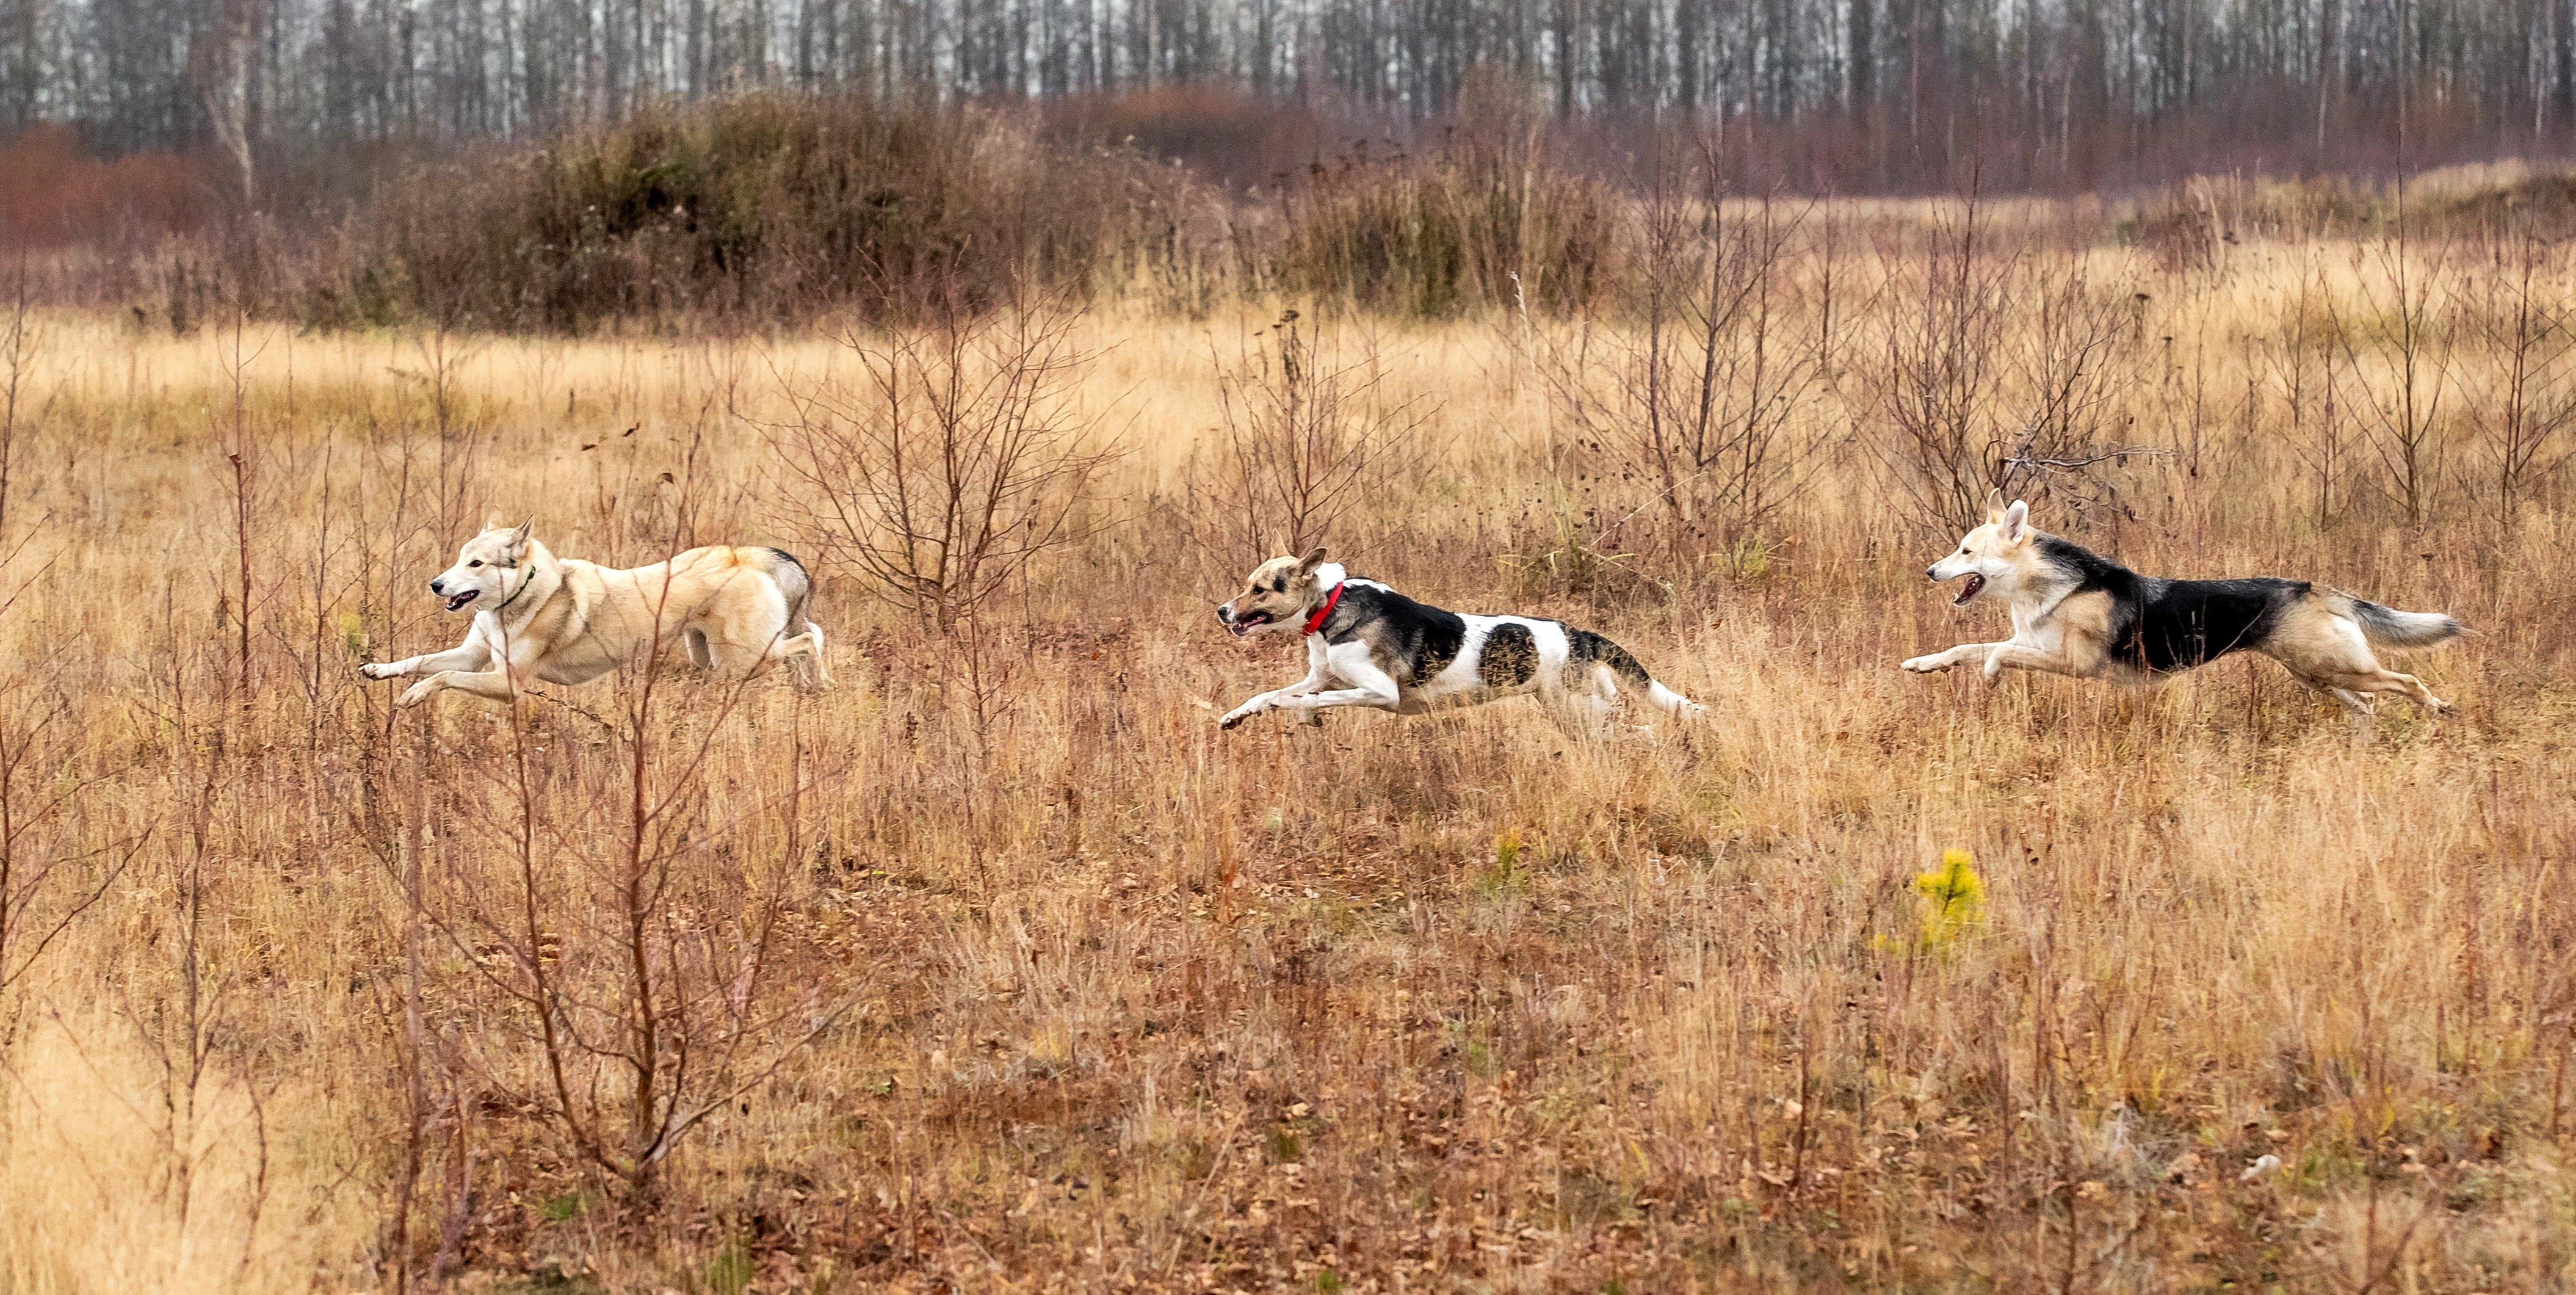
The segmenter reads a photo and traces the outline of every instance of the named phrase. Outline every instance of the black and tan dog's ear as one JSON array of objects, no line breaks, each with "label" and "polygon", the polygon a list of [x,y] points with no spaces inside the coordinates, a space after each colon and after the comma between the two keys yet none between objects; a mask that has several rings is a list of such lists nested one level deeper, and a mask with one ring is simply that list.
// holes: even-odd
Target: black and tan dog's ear
[{"label": "black and tan dog's ear", "polygon": [[1299,561],[1299,573],[1303,575],[1310,574],[1326,560],[1327,550],[1324,546],[1318,546],[1305,553]]},{"label": "black and tan dog's ear", "polygon": [[1990,489],[1986,504],[1986,522],[1991,523],[1999,523],[2003,521],[2007,510],[2007,500],[2000,488]]},{"label": "black and tan dog's ear", "polygon": [[510,549],[515,554],[524,553],[531,537],[534,519],[532,515],[513,530],[509,538]]},{"label": "black and tan dog's ear", "polygon": [[2002,513],[1999,526],[2002,537],[2006,542],[2018,542],[2028,534],[2027,520],[2029,507],[2026,501],[2015,500]]}]

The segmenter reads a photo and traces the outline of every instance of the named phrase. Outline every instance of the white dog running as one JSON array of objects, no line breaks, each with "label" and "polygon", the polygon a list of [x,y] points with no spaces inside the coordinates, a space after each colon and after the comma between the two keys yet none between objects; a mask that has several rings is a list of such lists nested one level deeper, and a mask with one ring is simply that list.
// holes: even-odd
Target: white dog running
[{"label": "white dog running", "polygon": [[514,698],[521,677],[568,685],[588,682],[681,639],[695,664],[726,677],[747,678],[782,660],[800,659],[813,686],[829,685],[821,627],[804,618],[811,585],[799,561],[782,550],[757,547],[701,547],[645,567],[615,570],[577,559],[559,559],[531,537],[532,520],[514,529],[490,528],[466,542],[455,565],[428,583],[450,613],[474,609],[473,621],[462,644],[450,650],[358,667],[369,680],[427,675],[401,695],[399,705],[414,706],[445,689],[457,689],[497,702]]}]

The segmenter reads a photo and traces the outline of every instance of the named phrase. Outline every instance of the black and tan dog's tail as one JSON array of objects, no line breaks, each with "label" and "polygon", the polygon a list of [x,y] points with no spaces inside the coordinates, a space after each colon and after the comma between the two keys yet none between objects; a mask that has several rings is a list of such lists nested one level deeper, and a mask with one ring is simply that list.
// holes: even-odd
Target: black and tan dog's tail
[{"label": "black and tan dog's tail", "polygon": [[1706,708],[1671,689],[1652,677],[1631,653],[1617,643],[1590,631],[1569,628],[1569,660],[1575,667],[1594,666],[1605,667],[1623,688],[1641,695],[1653,705],[1669,714],[1680,716],[1703,712]]},{"label": "black and tan dog's tail", "polygon": [[2366,639],[2374,646],[2410,648],[2433,647],[2466,633],[2465,627],[2448,614],[2400,611],[2350,595],[2339,595],[2347,605],[2345,610],[2360,627]]}]

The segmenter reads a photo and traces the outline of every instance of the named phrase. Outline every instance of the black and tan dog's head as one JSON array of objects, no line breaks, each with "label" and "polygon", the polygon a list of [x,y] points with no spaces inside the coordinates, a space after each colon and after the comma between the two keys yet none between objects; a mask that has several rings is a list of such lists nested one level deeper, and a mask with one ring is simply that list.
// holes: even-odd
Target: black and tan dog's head
[{"label": "black and tan dog's head", "polygon": [[1967,606],[1991,587],[2005,587],[2008,592],[2024,583],[2019,578],[2036,559],[2033,541],[2037,533],[2028,525],[2028,504],[2018,499],[2007,505],[2000,491],[1990,493],[1986,522],[1968,531],[1957,548],[1927,568],[1927,577],[1937,584],[1966,577],[1953,605]]},{"label": "black and tan dog's head", "polygon": [[1304,618],[1325,595],[1316,573],[1326,560],[1326,548],[1316,547],[1301,557],[1278,557],[1263,563],[1248,576],[1245,590],[1217,609],[1217,615],[1230,634],[1240,637],[1266,627],[1295,623]]}]

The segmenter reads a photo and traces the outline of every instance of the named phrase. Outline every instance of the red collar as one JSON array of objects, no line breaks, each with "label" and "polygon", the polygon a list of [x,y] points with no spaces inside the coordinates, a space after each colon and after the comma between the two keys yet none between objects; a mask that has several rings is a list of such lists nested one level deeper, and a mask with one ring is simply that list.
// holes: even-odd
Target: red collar
[{"label": "red collar", "polygon": [[1337,583],[1330,592],[1326,601],[1304,624],[1303,635],[1311,636],[1317,632],[1335,608],[1345,586],[1341,583]]}]

